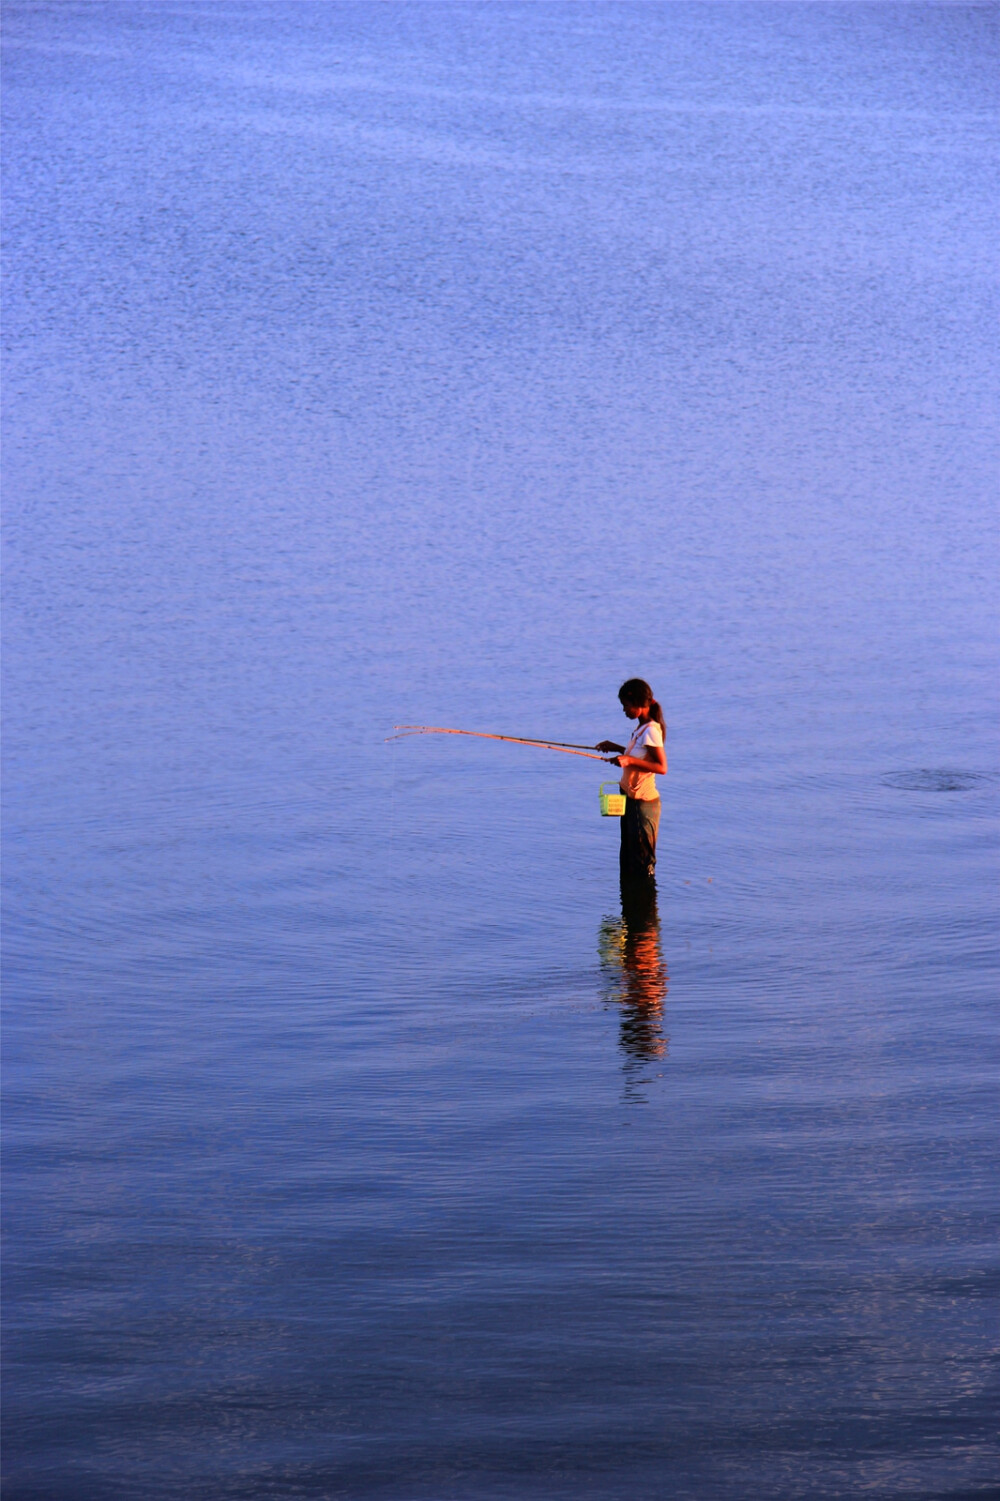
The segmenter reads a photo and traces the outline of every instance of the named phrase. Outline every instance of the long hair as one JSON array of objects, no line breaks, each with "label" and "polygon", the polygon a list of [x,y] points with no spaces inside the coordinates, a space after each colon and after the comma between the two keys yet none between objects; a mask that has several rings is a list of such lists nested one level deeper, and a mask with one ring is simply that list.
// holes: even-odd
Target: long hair
[{"label": "long hair", "polygon": [[633,678],[623,683],[618,692],[619,699],[623,705],[627,704],[648,713],[649,717],[657,722],[663,731],[667,728],[661,707],[654,697],[651,687],[643,679]]}]

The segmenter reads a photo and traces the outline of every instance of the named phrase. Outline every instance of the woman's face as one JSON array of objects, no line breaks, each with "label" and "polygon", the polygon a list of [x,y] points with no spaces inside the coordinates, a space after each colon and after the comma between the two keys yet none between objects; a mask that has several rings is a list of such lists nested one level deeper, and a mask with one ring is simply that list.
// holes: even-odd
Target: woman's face
[{"label": "woman's face", "polygon": [[643,711],[641,707],[627,702],[623,702],[622,706],[624,714],[630,719],[638,719]]}]

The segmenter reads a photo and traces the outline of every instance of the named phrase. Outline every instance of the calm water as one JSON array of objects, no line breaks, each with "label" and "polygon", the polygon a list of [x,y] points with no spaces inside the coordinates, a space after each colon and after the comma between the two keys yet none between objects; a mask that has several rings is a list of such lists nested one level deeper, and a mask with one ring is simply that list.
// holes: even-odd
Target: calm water
[{"label": "calm water", "polygon": [[[967,1498],[998,1494],[995,858],[996,484],[995,406],[997,9],[962,5],[387,4],[11,0],[6,11],[7,176],[6,581],[6,1460],[8,1501],[369,1501],[713,1501],[717,1498]],[[621,911],[614,821],[598,817],[598,764],[489,742],[383,738],[410,721],[591,741],[622,734],[616,686],[636,672],[653,682],[670,722],[657,902]]]}]

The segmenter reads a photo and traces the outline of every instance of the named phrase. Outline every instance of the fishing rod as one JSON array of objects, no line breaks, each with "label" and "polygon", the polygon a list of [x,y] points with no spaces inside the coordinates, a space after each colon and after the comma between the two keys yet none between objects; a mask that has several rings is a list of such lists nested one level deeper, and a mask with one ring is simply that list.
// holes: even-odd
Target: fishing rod
[{"label": "fishing rod", "polygon": [[556,750],[560,752],[605,761],[604,757],[594,753],[593,749],[576,744],[508,736],[450,728],[415,725],[397,725],[393,727],[398,733],[386,738],[386,741],[395,740],[413,735],[434,733],[469,736]]}]

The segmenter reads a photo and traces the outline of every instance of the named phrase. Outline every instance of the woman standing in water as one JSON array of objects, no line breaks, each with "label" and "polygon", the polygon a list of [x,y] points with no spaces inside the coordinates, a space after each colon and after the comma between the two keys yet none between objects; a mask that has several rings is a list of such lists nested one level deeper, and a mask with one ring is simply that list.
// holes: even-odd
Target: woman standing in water
[{"label": "woman standing in water", "polygon": [[605,740],[594,748],[604,752],[617,752],[609,760],[624,770],[620,785],[626,797],[626,810],[621,822],[620,868],[622,881],[650,880],[655,874],[656,845],[660,814],[660,799],[654,775],[667,773],[664,745],[665,724],[662,710],[645,680],[634,678],[625,682],[619,690],[618,696],[627,717],[637,723],[626,748]]}]

